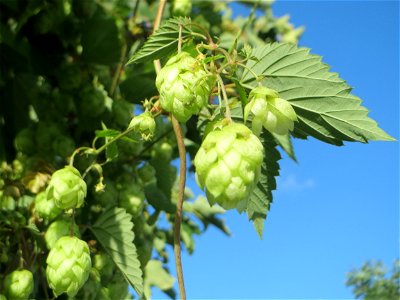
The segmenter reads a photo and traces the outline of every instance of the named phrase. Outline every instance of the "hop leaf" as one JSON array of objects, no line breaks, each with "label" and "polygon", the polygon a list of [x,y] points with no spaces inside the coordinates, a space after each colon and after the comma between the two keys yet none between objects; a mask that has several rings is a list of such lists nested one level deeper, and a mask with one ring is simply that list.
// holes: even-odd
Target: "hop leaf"
[{"label": "hop leaf", "polygon": [[156,127],[156,125],[155,121],[150,112],[145,112],[140,115],[132,119],[129,125],[129,128],[133,128],[140,133],[141,133],[143,140],[147,140],[151,139],[154,135]]},{"label": "hop leaf", "polygon": [[82,178],[78,170],[70,166],[67,166],[62,169],[57,171],[53,174],[48,187],[46,191],[47,193],[47,200],[54,201],[59,208],[64,209],[79,208],[83,203],[86,195],[87,189],[85,181]]},{"label": "hop leaf", "polygon": [[247,200],[252,191],[257,183],[260,173],[264,152],[262,144],[256,136],[245,125],[241,124],[232,123],[219,128],[218,127],[207,135],[195,157],[194,162],[196,169],[196,177],[200,186],[206,190],[207,198],[211,204],[217,203],[226,209],[236,208],[240,211],[246,207]]},{"label": "hop leaf", "polygon": [[57,296],[65,292],[70,297],[74,297],[87,280],[91,269],[91,262],[89,248],[87,243],[75,237],[66,236],[59,239],[55,245],[51,250],[46,261],[47,265],[46,274],[49,285],[53,290],[54,294]]},{"label": "hop leaf", "polygon": [[160,93],[159,101],[163,109],[171,113],[181,122],[186,122],[193,114],[197,114],[207,103],[212,87],[213,80],[202,67],[199,61],[192,57],[186,51],[171,57],[158,75],[156,81],[156,86]]},{"label": "hop leaf", "polygon": [[273,133],[281,135],[286,135],[290,129],[291,132],[294,127],[294,121],[297,121],[297,115],[289,102],[280,98],[278,93],[271,89],[261,86],[252,89],[249,95],[249,103],[245,106],[244,113],[244,120],[246,121],[251,113],[253,115],[252,126],[252,130],[257,136],[261,134],[262,127]]},{"label": "hop leaf", "polygon": [[21,270],[17,271],[14,271],[6,276],[4,282],[4,286],[5,292],[7,299],[16,299],[20,300],[27,299],[33,290],[34,282],[32,273],[28,270]]}]

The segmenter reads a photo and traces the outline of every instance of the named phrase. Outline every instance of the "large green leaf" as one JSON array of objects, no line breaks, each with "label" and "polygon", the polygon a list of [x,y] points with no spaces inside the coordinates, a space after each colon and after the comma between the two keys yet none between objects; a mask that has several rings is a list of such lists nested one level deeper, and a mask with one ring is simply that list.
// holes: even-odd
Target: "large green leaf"
[{"label": "large green leaf", "polygon": [[276,182],[275,177],[279,175],[279,166],[278,162],[281,157],[279,152],[276,148],[277,145],[273,137],[267,132],[265,132],[259,137],[264,147],[265,153],[263,162],[261,168],[261,173],[259,181],[248,201],[246,211],[247,209],[248,218],[254,222],[255,228],[261,239],[262,237],[264,220],[266,217],[273,199],[272,192],[276,187]]},{"label": "large green leaf", "polygon": [[165,21],[159,29],[151,35],[140,50],[134,54],[128,62],[128,64],[132,63],[136,63],[150,61],[162,58],[167,57],[177,50],[179,35],[179,26],[182,26],[182,39],[186,40],[192,37],[191,20],[188,18],[175,18]]},{"label": "large green leaf", "polygon": [[[361,100],[350,93],[352,89],[337,74],[329,71],[329,66],[323,63],[320,56],[310,54],[308,48],[299,48],[295,45],[282,43],[273,43],[253,49],[252,56],[257,59],[248,61],[247,66],[256,74],[263,77],[262,83],[267,87],[277,90],[282,98],[291,102],[300,120],[295,126],[295,135],[305,137],[309,135],[331,144],[342,145],[344,141],[353,141],[366,142],[370,140],[394,140],[378,127],[376,122],[368,117],[368,110],[360,105]],[[241,82],[246,88],[254,88],[257,84],[256,79],[251,71],[245,70],[242,75]]]},{"label": "large green leaf", "polygon": [[116,207],[110,207],[100,216],[94,225],[90,228],[100,243],[122,273],[126,279],[140,296],[143,294],[143,279],[139,261],[135,245],[133,242],[134,238],[133,228],[133,224],[131,221],[131,216],[124,209]]}]

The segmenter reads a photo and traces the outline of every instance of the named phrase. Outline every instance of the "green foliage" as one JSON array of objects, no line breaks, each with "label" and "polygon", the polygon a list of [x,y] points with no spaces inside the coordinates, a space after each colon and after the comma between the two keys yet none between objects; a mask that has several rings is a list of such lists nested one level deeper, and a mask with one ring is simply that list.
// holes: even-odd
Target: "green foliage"
[{"label": "green foliage", "polygon": [[143,284],[142,273],[137,255],[136,247],[134,243],[133,223],[131,221],[132,216],[126,213],[124,209],[112,207],[106,210],[91,228],[91,229],[104,249],[110,256],[124,276],[135,289],[138,294],[142,296],[143,290]]},{"label": "green foliage", "polygon": [[[312,136],[337,146],[345,141],[392,140],[368,115],[358,98],[350,94],[351,88],[306,48],[294,46],[304,29],[292,26],[287,16],[274,17],[269,1],[245,1],[245,5],[258,5],[257,17],[232,19],[229,3],[222,1],[190,1],[167,3],[159,30],[152,34],[160,1],[96,0],[33,1],[0,1],[0,50],[2,63],[0,70],[0,98],[5,100],[0,107],[0,278],[4,279],[18,269],[28,269],[33,273],[34,287],[31,298],[48,299],[69,289],[58,276],[46,278],[46,260],[58,241],[80,238],[84,261],[94,260],[94,266],[76,281],[74,276],[62,269],[66,277],[78,284],[69,293],[80,299],[129,299],[128,286],[132,286],[140,297],[150,297],[153,286],[175,299],[174,280],[168,269],[170,262],[168,249],[174,246],[173,225],[177,219],[176,206],[182,191],[178,191],[176,160],[178,156],[177,142],[168,112],[172,111],[182,123],[183,142],[190,155],[188,165],[191,172],[195,170],[191,165],[198,150],[211,146],[203,142],[218,134],[218,124],[225,123],[252,135],[253,144],[244,139],[234,148],[244,157],[254,151],[252,145],[260,145],[255,166],[243,164],[241,174],[250,175],[244,196],[224,207],[245,210],[261,238],[279,171],[280,147],[295,160],[291,139]],[[210,205],[215,197],[197,197],[185,189],[180,242],[191,255],[196,249],[196,237],[212,226],[229,236],[230,232],[221,216],[226,211],[219,205]],[[259,85],[259,90],[274,89],[282,100],[274,102],[270,110],[260,110],[254,102],[243,117],[246,105],[252,100],[252,90]],[[169,59],[181,58],[180,49],[189,60],[180,74],[163,71],[157,86],[153,60],[160,59],[162,67]],[[275,117],[288,112],[288,105],[282,111],[280,105],[287,102],[293,107],[296,117],[291,111],[278,133],[274,128]],[[206,173],[200,178],[206,189],[226,193],[218,184],[204,180]],[[221,161],[227,158],[233,144],[218,154]],[[229,144],[224,136],[212,146]],[[77,260],[64,250],[59,249],[67,259]],[[165,106],[165,98],[178,107]],[[223,182],[228,188],[235,176]],[[60,261],[51,259],[55,270]],[[257,128],[258,138],[248,128]],[[159,94],[162,81],[168,83]],[[226,179],[220,171],[218,180]],[[7,292],[3,283],[0,293]],[[185,13],[189,15],[170,18]]]},{"label": "green foliage", "polygon": [[[299,119],[299,123],[294,133],[301,137],[312,136],[326,142],[340,146],[345,141],[353,141],[366,142],[370,140],[394,140],[376,125],[378,124],[367,116],[368,110],[360,105],[361,100],[350,93],[352,89],[337,74],[329,71],[329,66],[321,62],[322,57],[309,54],[310,49],[302,48],[289,44],[274,43],[253,49],[252,55],[257,60],[249,60],[246,66],[263,79],[266,86],[279,92],[281,97],[289,102],[294,108]],[[256,85],[256,79],[252,72],[245,70],[241,78],[241,82],[244,86],[251,87]]]},{"label": "green foliage", "polygon": [[348,273],[346,285],[353,288],[353,293],[356,298],[367,300],[381,299],[384,300],[394,300],[400,298],[400,264],[398,260],[393,263],[392,270],[389,272],[381,262],[367,262],[359,269]]},{"label": "green foliage", "polygon": [[179,29],[180,25],[182,28],[182,39],[187,40],[192,37],[191,20],[187,18],[178,17],[178,18],[170,19],[163,24],[154,34],[152,34],[143,47],[131,57],[128,63],[138,63],[143,62],[150,61],[167,57],[176,51],[178,45]]}]

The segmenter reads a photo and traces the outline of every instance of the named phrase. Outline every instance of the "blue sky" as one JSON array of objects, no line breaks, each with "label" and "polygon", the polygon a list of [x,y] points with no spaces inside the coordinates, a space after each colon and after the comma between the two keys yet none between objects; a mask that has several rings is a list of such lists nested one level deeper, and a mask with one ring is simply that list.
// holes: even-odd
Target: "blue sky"
[{"label": "blue sky", "polygon": [[[212,229],[196,239],[196,252],[192,255],[183,252],[183,264],[188,298],[243,299],[352,299],[352,293],[345,285],[346,273],[369,259],[383,260],[389,267],[399,253],[399,142],[372,142],[368,144],[347,143],[344,147],[336,147],[311,139],[307,141],[295,140],[294,145],[299,164],[294,163],[285,154],[280,162],[281,175],[278,179],[278,189],[274,194],[274,202],[265,225],[264,238],[260,240],[245,215],[240,215],[235,211],[230,211],[224,216],[234,236],[228,238],[218,231]],[[399,140],[399,3],[379,1],[338,1],[334,2],[316,1],[278,1],[274,6],[274,14],[280,16],[288,13],[296,26],[305,25],[306,29],[300,44],[311,48],[313,53],[322,55],[325,62],[354,88],[353,93],[363,99],[363,104],[371,111],[370,116],[376,120],[385,131]],[[154,290],[153,299],[166,298],[162,293]],[[237,14],[246,14],[239,5],[235,5]],[[170,269],[175,272],[173,264]]]}]

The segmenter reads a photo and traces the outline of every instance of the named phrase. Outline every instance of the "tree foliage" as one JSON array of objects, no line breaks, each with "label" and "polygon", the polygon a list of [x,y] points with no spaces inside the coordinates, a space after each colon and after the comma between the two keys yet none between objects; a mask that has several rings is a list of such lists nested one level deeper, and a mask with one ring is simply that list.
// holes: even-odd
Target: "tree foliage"
[{"label": "tree foliage", "polygon": [[347,286],[352,287],[353,293],[356,298],[368,300],[378,299],[387,300],[394,300],[400,298],[400,265],[398,260],[393,263],[392,270],[388,271],[385,267],[382,262],[374,262],[370,261],[365,263],[361,268],[351,271],[348,275],[346,283]]},{"label": "tree foliage", "polygon": [[[0,97],[2,101],[0,108],[0,279],[17,278],[0,285],[1,293],[9,295],[22,269],[35,274],[27,277],[24,293],[38,299],[52,299],[55,295],[46,277],[47,257],[57,240],[66,235],[75,236],[89,246],[92,267],[88,276],[67,276],[75,286],[81,287],[76,297],[80,299],[127,299],[129,284],[143,298],[151,297],[151,287],[156,287],[175,299],[174,278],[169,272],[168,248],[183,244],[189,253],[195,251],[194,238],[213,226],[229,236],[230,232],[220,215],[227,209],[235,208],[246,213],[261,238],[279,172],[280,148],[295,160],[291,139],[313,137],[334,145],[342,145],[344,141],[392,140],[368,115],[359,98],[351,94],[351,87],[308,49],[295,46],[304,29],[294,27],[287,16],[274,17],[270,1],[242,1],[253,8],[249,18],[233,18],[229,3],[221,1],[170,0],[162,10],[164,1],[144,0],[131,1],[125,0],[64,0],[10,1],[0,0]],[[186,148],[189,155],[188,169],[191,173],[203,163],[202,184],[208,197],[196,196],[178,184],[177,160]],[[66,253],[73,270],[80,261],[72,254]],[[249,97],[258,85],[267,93]],[[60,266],[60,256],[52,255],[51,265]],[[60,298],[65,298],[63,282],[57,290]],[[251,114],[243,115],[251,97]],[[201,150],[205,159],[194,159]],[[208,145],[201,145],[208,136]],[[161,27],[153,28],[161,20]],[[260,16],[255,18],[256,8]]]}]

